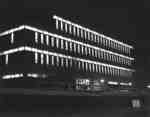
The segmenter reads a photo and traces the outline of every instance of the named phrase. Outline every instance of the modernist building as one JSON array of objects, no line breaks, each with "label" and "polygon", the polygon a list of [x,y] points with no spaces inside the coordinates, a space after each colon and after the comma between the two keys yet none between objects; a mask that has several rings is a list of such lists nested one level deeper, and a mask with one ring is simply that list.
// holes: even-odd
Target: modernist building
[{"label": "modernist building", "polygon": [[[42,30],[33,26],[26,25],[22,25],[6,31],[0,33],[0,69],[0,73],[1,79],[7,81],[11,80],[16,82],[22,80],[24,83],[26,79],[29,82],[37,82],[34,84],[39,84],[45,82],[44,84],[47,84],[46,87],[53,87],[55,83],[58,87],[67,88],[65,87],[73,88],[77,90],[89,90],[91,91],[96,90],[100,90],[104,87],[115,87],[119,88],[132,87],[133,83],[133,78],[135,70],[133,70],[134,59],[133,57],[133,47],[129,45],[106,36],[97,32],[84,27],[55,15],[53,17],[53,21],[55,21],[56,30],[55,34],[48,31]],[[28,85],[29,83],[25,84]]]}]

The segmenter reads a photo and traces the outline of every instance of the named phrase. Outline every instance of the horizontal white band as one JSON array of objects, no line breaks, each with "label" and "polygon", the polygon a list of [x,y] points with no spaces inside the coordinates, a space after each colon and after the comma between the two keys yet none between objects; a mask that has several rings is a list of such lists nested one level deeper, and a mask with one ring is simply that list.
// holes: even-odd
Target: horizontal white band
[{"label": "horizontal white band", "polygon": [[110,67],[123,70],[128,71],[135,72],[135,70],[122,67],[120,67],[113,65],[108,64],[94,61],[90,60],[84,59],[79,58],[65,55],[58,53],[48,51],[44,50],[42,50],[26,46],[23,46],[13,49],[2,52],[0,55],[5,55],[15,53],[21,51],[26,51],[35,52],[43,54],[57,56],[69,59],[71,59],[83,62],[87,62],[93,64],[100,65],[108,67]]}]

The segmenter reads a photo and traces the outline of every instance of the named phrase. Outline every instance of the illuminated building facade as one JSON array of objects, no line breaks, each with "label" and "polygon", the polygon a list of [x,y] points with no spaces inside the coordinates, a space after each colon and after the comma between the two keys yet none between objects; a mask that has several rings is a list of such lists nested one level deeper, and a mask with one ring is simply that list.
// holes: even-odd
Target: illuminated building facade
[{"label": "illuminated building facade", "polygon": [[94,91],[98,91],[105,87],[132,87],[133,83],[134,70],[133,69],[134,58],[130,57],[133,55],[133,47],[96,32],[64,19],[55,15],[54,14],[53,19],[55,21],[56,29],[56,34],[46,31],[27,25],[22,25],[18,27],[8,30],[4,32],[0,33],[0,53],[1,75],[0,73],[2,79],[14,79],[12,80],[21,79],[31,79],[40,82],[47,81],[47,87],[50,87],[54,84],[60,85],[64,88],[72,88],[78,90]]}]

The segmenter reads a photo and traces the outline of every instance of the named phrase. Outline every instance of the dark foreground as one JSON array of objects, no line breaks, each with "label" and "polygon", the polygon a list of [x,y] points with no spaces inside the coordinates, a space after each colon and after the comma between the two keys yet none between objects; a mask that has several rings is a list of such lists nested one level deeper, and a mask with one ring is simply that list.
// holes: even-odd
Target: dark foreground
[{"label": "dark foreground", "polygon": [[[147,107],[148,106],[144,106],[140,108],[142,109],[133,109],[131,106],[130,100],[137,97],[119,96],[68,96],[48,96],[40,95],[42,96],[34,95],[35,96],[27,95],[5,95],[5,97],[1,96],[0,117],[135,117],[133,116],[140,117],[149,117],[150,113]],[[143,101],[144,97],[138,97],[138,98],[142,100],[143,103],[148,103],[145,101]],[[149,98],[144,98],[147,99]]]}]

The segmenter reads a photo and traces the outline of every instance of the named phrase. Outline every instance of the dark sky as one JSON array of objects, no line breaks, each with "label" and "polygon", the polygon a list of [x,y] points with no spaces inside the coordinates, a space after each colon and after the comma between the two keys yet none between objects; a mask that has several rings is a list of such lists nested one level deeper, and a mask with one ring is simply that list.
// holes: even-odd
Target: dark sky
[{"label": "dark sky", "polygon": [[9,0],[0,0],[0,15],[1,13],[0,22],[0,27],[1,29],[8,25],[13,24],[26,23],[26,21],[33,21],[49,26],[49,18],[52,14],[56,14],[62,16],[78,23],[89,27],[97,31],[102,32],[107,35],[113,37],[117,39],[135,46],[136,64],[137,74],[136,81],[142,85],[145,81],[145,83],[150,82],[150,66],[149,68],[150,62],[150,46],[149,48],[150,41],[149,36],[150,32],[149,27],[150,29],[150,17],[149,19],[150,11],[150,4],[148,0],[147,1],[137,2],[125,0],[126,1],[118,0],[62,0],[16,0],[18,1],[13,0],[7,1]]}]

